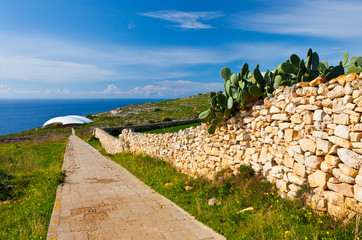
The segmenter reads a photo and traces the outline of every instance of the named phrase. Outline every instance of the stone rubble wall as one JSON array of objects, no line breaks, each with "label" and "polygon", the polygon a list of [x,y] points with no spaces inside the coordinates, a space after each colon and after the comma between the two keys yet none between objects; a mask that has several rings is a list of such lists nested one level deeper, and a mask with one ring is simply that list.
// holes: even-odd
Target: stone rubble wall
[{"label": "stone rubble wall", "polygon": [[163,159],[169,162],[182,171],[192,175],[201,175],[211,179],[219,170],[230,167],[236,175],[241,164],[248,165],[265,176],[271,182],[275,183],[282,197],[294,198],[301,186],[307,184],[313,189],[308,201],[312,208],[318,211],[326,211],[338,218],[352,217],[356,211],[362,212],[362,125],[361,117],[362,109],[362,73],[343,76],[325,83],[321,77],[309,83],[298,84],[291,87],[282,87],[274,92],[275,97],[265,99],[248,105],[244,111],[240,111],[223,125],[213,135],[207,134],[207,125],[203,125],[174,133],[162,134],[144,134],[123,130],[119,140],[107,137],[100,128],[95,130],[95,136],[99,138],[106,150],[110,153],[129,151],[133,153],[142,153]]},{"label": "stone rubble wall", "polygon": [[120,143],[119,139],[111,135],[102,129],[96,128],[94,129],[93,130],[93,135],[100,140],[101,143],[106,152],[110,154],[114,154],[123,152],[123,149],[121,144]]}]

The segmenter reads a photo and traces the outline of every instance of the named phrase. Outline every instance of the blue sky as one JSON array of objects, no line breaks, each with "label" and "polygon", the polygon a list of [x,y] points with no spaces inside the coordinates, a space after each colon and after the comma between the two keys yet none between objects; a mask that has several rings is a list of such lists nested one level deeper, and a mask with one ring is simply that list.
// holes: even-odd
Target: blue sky
[{"label": "blue sky", "polygon": [[362,1],[358,0],[349,1],[325,0],[305,1],[244,1],[228,0],[220,1],[208,0],[202,1],[178,0],[166,1],[134,0],[130,1],[86,0],[18,0],[0,1],[0,98],[172,98],[219,90],[223,89],[223,81],[219,74],[221,67],[228,66],[234,72],[238,72],[245,61],[253,68],[259,63],[262,71],[272,70],[281,62],[289,58],[290,54],[295,53],[304,58],[309,47],[318,52],[322,61],[326,60],[331,64],[337,64],[342,58],[344,51],[349,51],[352,56],[362,56],[362,32],[359,27],[362,20]]}]

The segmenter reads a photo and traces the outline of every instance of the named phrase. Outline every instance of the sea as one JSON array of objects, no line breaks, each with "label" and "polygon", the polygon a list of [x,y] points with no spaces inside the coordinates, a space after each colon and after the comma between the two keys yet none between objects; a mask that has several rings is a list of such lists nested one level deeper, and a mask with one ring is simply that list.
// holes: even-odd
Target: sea
[{"label": "sea", "polygon": [[46,121],[54,117],[69,115],[81,115],[81,116],[103,112],[132,104],[161,101],[166,99],[0,99],[0,135],[6,135],[20,132],[42,126]]}]

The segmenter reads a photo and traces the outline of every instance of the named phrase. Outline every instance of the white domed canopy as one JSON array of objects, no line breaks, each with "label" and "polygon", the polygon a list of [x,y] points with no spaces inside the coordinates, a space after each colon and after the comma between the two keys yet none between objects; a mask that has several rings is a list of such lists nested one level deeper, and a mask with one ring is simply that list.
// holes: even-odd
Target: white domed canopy
[{"label": "white domed canopy", "polygon": [[55,124],[70,125],[81,125],[86,124],[94,122],[93,121],[89,119],[82,116],[74,115],[68,115],[70,116],[66,116],[56,117],[49,120],[44,123],[43,126],[44,127],[51,124]]}]

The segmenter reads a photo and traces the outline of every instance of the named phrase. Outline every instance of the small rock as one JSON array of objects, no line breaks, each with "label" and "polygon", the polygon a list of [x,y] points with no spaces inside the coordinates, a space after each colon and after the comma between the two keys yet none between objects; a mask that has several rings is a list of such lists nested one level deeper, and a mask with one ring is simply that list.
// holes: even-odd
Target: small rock
[{"label": "small rock", "polygon": [[194,190],[193,187],[189,186],[185,186],[185,190],[188,191],[193,191]]},{"label": "small rock", "polygon": [[220,201],[215,198],[212,198],[208,200],[208,205],[212,206],[215,205],[219,205],[222,203]]},{"label": "small rock", "polygon": [[164,186],[173,186],[173,183],[171,182],[167,182],[169,183],[165,183]]},{"label": "small rock", "polygon": [[238,214],[248,211],[255,211],[255,208],[253,207],[249,207],[247,208],[246,208],[242,210],[238,211]]}]

